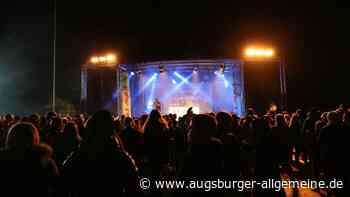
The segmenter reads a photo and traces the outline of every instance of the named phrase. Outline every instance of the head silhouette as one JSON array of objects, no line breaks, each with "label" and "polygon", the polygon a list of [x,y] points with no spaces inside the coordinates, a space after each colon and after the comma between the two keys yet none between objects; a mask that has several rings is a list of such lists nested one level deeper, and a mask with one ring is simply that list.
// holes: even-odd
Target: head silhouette
[{"label": "head silhouette", "polygon": [[114,133],[114,130],[112,117],[110,112],[105,110],[103,110],[96,112],[88,121],[86,126],[87,132],[87,141],[95,140],[99,140],[111,137]]},{"label": "head silhouette", "polygon": [[233,120],[229,113],[224,112],[220,112],[216,114],[217,125],[218,129],[219,134],[220,135],[225,134],[222,132],[232,132],[233,128]]},{"label": "head silhouette", "polygon": [[192,143],[197,144],[204,144],[209,142],[210,138],[214,136],[216,132],[216,122],[214,118],[212,116],[201,114],[202,115],[197,115],[193,117],[192,122],[192,126],[191,137]]},{"label": "head silhouette", "polygon": [[66,141],[78,143],[81,141],[77,124],[71,121],[72,122],[68,122],[65,126],[63,130],[63,135]]},{"label": "head silhouette", "polygon": [[341,120],[339,113],[335,111],[331,111],[327,113],[327,118],[328,124],[339,124]]},{"label": "head silhouette", "polygon": [[277,126],[281,126],[282,127],[286,126],[286,122],[284,118],[283,114],[277,114],[276,116],[276,120]]},{"label": "head silhouette", "polygon": [[151,128],[158,125],[160,122],[161,115],[159,111],[154,109],[154,111],[153,109],[145,122],[144,127],[144,128],[148,127]]},{"label": "head silhouette", "polygon": [[20,123],[13,125],[10,129],[8,134],[6,138],[5,147],[8,149],[16,148],[17,149],[24,149],[29,148],[35,145],[38,145],[40,141],[39,134],[39,133],[36,127],[31,123]]},{"label": "head silhouette", "polygon": [[134,120],[130,117],[126,117],[125,120],[125,127],[134,127]]}]

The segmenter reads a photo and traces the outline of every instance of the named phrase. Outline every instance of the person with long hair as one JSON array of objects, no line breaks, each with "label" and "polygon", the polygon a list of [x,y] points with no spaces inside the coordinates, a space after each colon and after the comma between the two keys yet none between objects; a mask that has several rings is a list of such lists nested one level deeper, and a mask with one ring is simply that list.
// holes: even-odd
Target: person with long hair
[{"label": "person with long hair", "polygon": [[56,141],[53,145],[54,153],[54,158],[58,165],[61,166],[64,160],[74,151],[78,149],[82,139],[79,134],[78,128],[76,124],[74,122],[70,121],[64,126],[63,131],[63,132],[59,134]]},{"label": "person with long hair", "polygon": [[122,130],[120,136],[122,139],[126,149],[132,156],[138,165],[140,166],[143,153],[142,152],[144,148],[143,147],[143,134],[136,130],[134,126],[134,120],[130,117],[126,117],[125,120],[125,129]]},{"label": "person with long hair", "polygon": [[192,120],[191,129],[189,133],[189,138],[190,144],[189,149],[189,153],[185,167],[184,172],[186,176],[206,176],[211,177],[222,175],[223,169],[223,155],[222,144],[221,140],[215,137],[217,130],[217,125],[216,121],[212,116],[208,115],[201,114],[199,115],[195,115]]},{"label": "person with long hair", "polygon": [[349,146],[348,139],[348,134],[349,130],[346,128],[342,122],[342,114],[337,111],[332,111],[327,113],[327,125],[321,129],[319,145],[320,149],[320,170],[324,175],[324,179],[328,180],[332,180],[336,179],[338,180],[342,180],[345,187],[342,189],[338,189],[329,192],[337,194],[334,196],[348,196],[348,187],[347,183],[349,177],[348,168],[350,162],[346,159],[346,155],[348,155]]},{"label": "person with long hair", "polygon": [[217,126],[218,135],[216,137],[220,139],[222,141],[223,145],[224,167],[226,174],[234,177],[238,177],[240,173],[240,148],[238,136],[236,134],[237,132],[233,120],[232,116],[229,114],[224,112],[220,112],[216,114]]},{"label": "person with long hair", "polygon": [[52,149],[48,146],[40,143],[40,139],[38,130],[32,123],[17,123],[11,127],[6,137],[5,145],[5,149],[0,152],[0,169],[1,179],[4,180],[1,185],[1,191],[3,196],[16,196],[25,190],[27,196],[48,196],[55,187],[56,186],[56,179],[59,175],[57,167],[52,157]]},{"label": "person with long hair", "polygon": [[283,114],[277,114],[276,117],[276,124],[272,129],[272,136],[273,144],[274,144],[276,148],[275,155],[279,164],[282,165],[286,165],[289,161],[292,148],[291,147],[290,131],[288,126],[283,116]]},{"label": "person with long hair", "polygon": [[138,169],[133,159],[124,149],[121,143],[121,139],[115,133],[115,126],[110,112],[103,110],[95,113],[88,121],[86,127],[86,137],[78,150],[69,156],[63,165],[63,170],[64,180],[71,195],[84,196],[108,196],[111,194],[115,194],[115,196],[127,196],[135,194]]},{"label": "person with long hair", "polygon": [[168,154],[167,145],[168,139],[166,138],[167,130],[167,125],[165,121],[158,110],[152,110],[145,123],[143,128],[144,132],[144,136],[145,154],[146,157],[149,162],[150,169],[150,173],[154,176],[159,176],[162,168],[168,161]]}]

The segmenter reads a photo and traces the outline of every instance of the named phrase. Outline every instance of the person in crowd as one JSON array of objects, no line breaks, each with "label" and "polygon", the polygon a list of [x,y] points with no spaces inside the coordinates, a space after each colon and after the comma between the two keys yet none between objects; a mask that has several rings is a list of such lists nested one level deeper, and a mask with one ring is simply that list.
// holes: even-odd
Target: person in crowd
[{"label": "person in crowd", "polygon": [[292,158],[291,158],[293,162],[299,162],[299,156],[301,155],[302,147],[302,141],[300,129],[301,129],[300,121],[300,117],[298,113],[296,112],[295,111],[292,115],[290,120],[289,123],[290,136],[292,152]]},{"label": "person in crowd", "polygon": [[[13,119],[13,121],[11,125],[18,123],[21,121],[21,117],[17,115],[15,115]],[[23,116],[23,118],[24,118],[24,117]]]},{"label": "person in crowd", "polygon": [[134,118],[134,129],[141,133],[143,133],[142,128],[141,122],[140,119]]},{"label": "person in crowd", "polygon": [[83,140],[85,137],[85,130],[84,123],[85,125],[85,120],[83,115],[78,116],[75,120],[76,125],[77,125],[79,135]]},{"label": "person in crowd", "polygon": [[0,122],[0,149],[4,146],[6,135],[7,134],[6,130],[6,126],[5,119],[4,121],[1,117]]},{"label": "person in crowd", "polygon": [[303,124],[302,131],[302,137],[304,140],[304,150],[306,158],[304,159],[308,162],[312,160],[311,159],[313,158],[312,152],[313,154],[313,149],[316,137],[315,128],[315,123],[319,120],[320,116],[320,112],[317,108],[313,108],[307,115],[307,116]]},{"label": "person in crowd", "polygon": [[79,134],[78,128],[76,124],[72,121],[66,123],[64,127],[63,132],[58,135],[56,140],[54,144],[53,143],[54,154],[54,158],[59,167],[63,167],[62,166],[63,163],[70,154],[78,149],[82,139]]},{"label": "person in crowd", "polygon": [[285,121],[287,125],[289,125],[290,119],[291,117],[288,111],[283,111],[283,114],[282,112]]},{"label": "person in crowd", "polygon": [[276,125],[271,129],[272,135],[272,142],[276,147],[276,152],[275,150],[276,158],[277,158],[280,165],[287,165],[290,159],[291,149],[292,151],[291,144],[292,144],[290,136],[290,131],[288,126],[282,114],[277,114],[276,117]]},{"label": "person in crowd", "polygon": [[[279,167],[280,163],[280,159],[276,155],[276,151],[281,147],[276,143],[271,130],[270,125],[270,117],[264,115],[264,117],[256,119],[254,124],[257,131],[258,129],[260,134],[259,136],[260,140],[257,141],[256,150],[256,160],[255,179],[258,181],[273,179],[276,180],[281,180],[280,175],[280,169]],[[284,197],[284,193],[283,190],[279,191],[276,191],[272,188],[267,188],[255,187],[254,192],[255,196],[259,197],[270,196],[279,196]],[[282,114],[278,121],[282,121]]]},{"label": "person in crowd", "polygon": [[198,115],[195,115],[192,120],[191,130],[189,135],[190,139],[189,154],[186,162],[184,168],[184,175],[188,175],[202,177],[213,177],[223,175],[223,148],[221,140],[215,137],[217,131],[217,127],[215,119],[211,116],[202,114]]},{"label": "person in crowd", "polygon": [[125,129],[123,129],[120,136],[123,141],[125,148],[131,155],[136,162],[138,166],[141,164],[141,161],[143,154],[142,152],[144,148],[143,147],[144,142],[143,141],[143,135],[139,131],[134,128],[134,120],[130,117],[126,117],[125,120]]},{"label": "person in crowd", "polygon": [[[298,170],[299,175],[309,177],[311,173],[313,179],[328,180],[335,178],[347,182],[347,168],[349,164],[344,157],[348,149],[347,134],[350,130],[350,111],[341,106],[334,111],[321,113],[317,108],[306,114],[300,108],[290,115],[286,110],[280,114],[277,110],[268,112],[264,116],[260,116],[250,107],[245,117],[238,117],[235,113],[213,112],[195,115],[190,107],[186,115],[177,118],[175,114],[162,114],[156,109],[139,117],[128,117],[117,114],[113,117],[107,110],[100,111],[91,116],[61,116],[53,111],[41,116],[34,114],[28,117],[21,117],[8,114],[0,119],[0,179],[14,181],[20,178],[19,184],[5,184],[4,192],[16,190],[18,186],[28,189],[29,193],[37,196],[108,196],[111,192],[118,196],[134,196],[139,194],[137,181],[139,174],[145,177],[178,178],[189,178],[212,179],[216,177],[259,180],[273,179],[280,180],[281,174],[295,177],[291,170]],[[283,191],[263,190],[256,188],[252,195],[257,196],[283,196]],[[149,196],[161,196],[167,192],[151,190]],[[245,193],[232,193],[225,196],[241,196],[250,195],[249,191]],[[343,195],[342,191],[332,191],[337,196]],[[203,195],[192,190],[189,195]],[[39,177],[40,181],[28,181]],[[37,186],[30,188],[32,182]],[[308,157],[302,157],[304,151]],[[213,196],[210,192],[204,195]],[[0,184],[0,191],[4,185]]]},{"label": "person in crowd", "polygon": [[124,122],[125,125],[125,120],[122,122],[120,119],[116,119],[113,121],[114,125],[114,135],[119,136],[120,136],[124,127],[123,122]]},{"label": "person in crowd", "polygon": [[224,168],[225,174],[226,174],[232,177],[239,177],[240,173],[240,146],[238,138],[236,135],[235,129],[236,129],[233,123],[232,116],[230,116],[230,114],[224,112],[220,112],[216,114],[217,128],[217,133],[216,137],[222,141],[223,145],[223,150]]},{"label": "person in crowd", "polygon": [[150,170],[151,175],[155,176],[159,176],[163,167],[167,164],[168,160],[168,153],[167,146],[168,142],[167,135],[167,129],[168,131],[167,125],[158,110],[152,110],[148,118],[145,123],[144,128],[144,135],[145,155],[149,162]]},{"label": "person in crowd", "polygon": [[141,115],[141,117],[139,118],[140,122],[141,130],[144,134],[144,129],[143,131],[145,123],[148,118],[148,115],[146,114],[145,114]]},{"label": "person in crowd", "polygon": [[35,127],[36,125],[36,127],[40,132],[41,127],[40,126],[40,118],[39,114],[33,114],[29,116],[29,122],[33,124]]},{"label": "person in crowd", "polygon": [[325,126],[326,126],[328,121],[327,120],[327,112],[325,112],[321,114],[320,119],[315,122],[315,136],[317,137],[317,141],[320,135],[321,129]]},{"label": "person in crowd", "polygon": [[1,196],[19,196],[21,192],[25,192],[25,195],[34,196],[51,196],[57,187],[56,180],[59,174],[57,167],[52,157],[52,150],[49,146],[41,144],[38,129],[32,124],[27,122],[25,123],[17,123],[11,127],[7,135],[4,150],[0,152],[0,162],[1,186]]},{"label": "person in crowd", "polygon": [[[214,137],[217,133],[217,126],[215,118],[209,115],[203,114],[194,115],[191,122],[191,128],[189,132],[189,142],[188,153],[185,159],[183,168],[181,170],[180,177],[194,177],[199,180],[213,179],[222,178],[226,175],[224,172],[224,156],[222,143],[220,139]],[[222,196],[224,193],[215,193],[215,191],[206,192],[193,190],[188,192],[189,196],[215,196]],[[229,192],[233,192],[232,190]]]},{"label": "person in crowd", "polygon": [[[347,151],[349,150],[349,146],[347,141],[348,131],[342,123],[341,118],[341,114],[336,111],[332,111],[327,113],[327,125],[321,129],[319,142],[320,146],[320,160],[321,170],[324,174],[327,180],[331,180],[335,179],[345,181],[345,188],[347,188],[347,179],[349,175],[348,172],[349,163],[347,159],[344,159],[344,155],[347,155]],[[344,195],[345,190],[334,190],[340,196]]]},{"label": "person in crowd", "polygon": [[51,146],[56,143],[56,141],[58,137],[61,133],[64,127],[64,123],[62,119],[59,117],[53,117],[51,121],[51,124],[49,128],[48,129],[46,136],[46,143]]},{"label": "person in crowd", "polygon": [[350,128],[350,111],[348,108],[347,112],[346,110],[343,116],[343,122],[345,127],[349,130]]},{"label": "person in crowd", "polygon": [[110,194],[117,196],[134,196],[136,191],[138,169],[133,159],[123,148],[120,138],[115,133],[114,129],[115,129],[111,114],[107,111],[103,110],[95,113],[87,123],[86,134],[86,138],[81,145],[78,150],[73,153],[64,163],[62,172],[63,176],[63,180],[66,184],[65,186],[70,194],[74,196],[110,196]]}]

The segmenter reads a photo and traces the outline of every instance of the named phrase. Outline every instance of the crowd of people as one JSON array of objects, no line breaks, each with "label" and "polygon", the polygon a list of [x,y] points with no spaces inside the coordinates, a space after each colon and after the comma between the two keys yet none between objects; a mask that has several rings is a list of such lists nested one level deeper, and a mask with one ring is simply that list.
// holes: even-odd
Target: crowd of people
[{"label": "crowd of people", "polygon": [[[112,196],[169,196],[168,191],[150,190],[146,192],[141,190],[138,182],[140,177],[171,178],[191,177],[202,178],[225,177],[234,180],[262,179],[273,178],[279,180],[282,173],[293,174],[307,178],[329,180],[335,178],[347,182],[347,173],[348,161],[346,157],[349,146],[347,134],[350,130],[350,110],[340,107],[334,111],[322,112],[313,108],[309,113],[299,109],[292,113],[286,112],[270,112],[259,116],[251,107],[243,118],[231,113],[222,112],[203,114],[193,114],[191,107],[185,116],[179,117],[174,114],[163,115],[156,109],[140,117],[115,116],[104,110],[97,112],[90,117],[83,115],[73,117],[60,115],[52,111],[42,116],[35,114],[28,117],[20,117],[9,114],[0,118],[0,196],[14,196],[22,191],[37,196]],[[232,196],[284,196],[283,191],[265,190],[256,189],[243,192],[231,192]],[[212,196],[211,192],[189,191],[185,193],[200,196],[206,195]],[[327,192],[340,196],[345,194],[346,189]],[[226,192],[221,192],[224,197]],[[185,195],[182,191],[179,195]]]}]

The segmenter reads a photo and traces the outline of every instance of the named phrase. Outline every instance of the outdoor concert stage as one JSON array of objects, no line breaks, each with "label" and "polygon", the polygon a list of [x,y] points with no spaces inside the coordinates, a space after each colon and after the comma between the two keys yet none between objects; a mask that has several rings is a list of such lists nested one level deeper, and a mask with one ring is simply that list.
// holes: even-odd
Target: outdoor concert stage
[{"label": "outdoor concert stage", "polygon": [[150,111],[153,107],[153,103],[156,98],[161,102],[161,111],[164,113],[171,113],[184,114],[190,106],[195,113],[204,113],[214,111],[220,111],[235,112],[241,115],[243,107],[243,92],[241,68],[241,63],[238,61],[225,59],[227,60],[195,60],[173,61],[148,62],[134,65],[129,67],[129,84],[131,103],[132,114],[137,116]]},{"label": "outdoor concert stage", "polygon": [[[162,113],[174,113],[181,115],[185,113],[189,107],[193,107],[194,113],[202,113],[223,111],[228,112],[234,112],[239,115],[244,114],[244,92],[242,62],[237,60],[229,59],[207,59],[203,60],[187,60],[167,61],[149,62],[132,65],[115,65],[114,70],[116,75],[114,80],[117,84],[114,91],[111,95],[111,101],[103,101],[103,107],[108,108],[115,106],[114,112],[135,116],[139,116],[152,110],[155,99],[160,100]],[[102,92],[105,88],[95,84],[94,88],[88,88],[89,73],[88,71],[89,67],[85,66],[84,73],[82,69],[82,99],[89,100],[87,92],[87,88],[93,92]],[[97,91],[96,88],[101,89]]]}]

